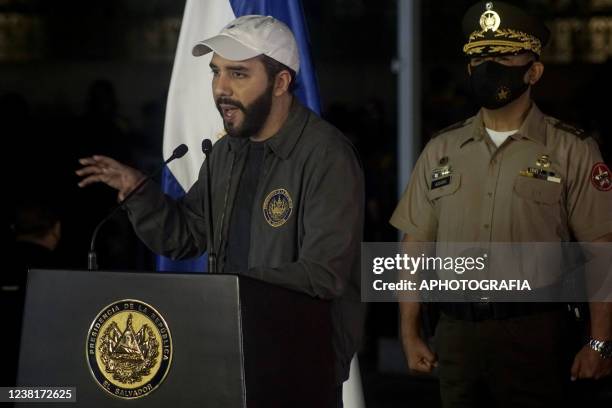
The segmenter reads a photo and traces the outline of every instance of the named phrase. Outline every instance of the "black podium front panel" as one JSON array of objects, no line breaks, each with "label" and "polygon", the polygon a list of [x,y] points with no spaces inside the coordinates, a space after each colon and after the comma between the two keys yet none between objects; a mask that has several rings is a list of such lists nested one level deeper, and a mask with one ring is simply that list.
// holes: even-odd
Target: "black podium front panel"
[{"label": "black podium front panel", "polygon": [[[246,407],[239,305],[238,278],[234,276],[216,276],[205,279],[200,275],[149,273],[65,271],[33,270],[29,272],[18,380],[18,384],[24,386],[65,386],[76,387],[77,402],[64,404],[69,407],[181,407],[185,406],[222,407]],[[153,307],[165,321],[171,337],[172,357],[165,377],[154,390],[144,397],[129,399],[117,397],[104,390],[94,378],[87,359],[87,351],[90,327],[106,307],[129,298]],[[122,337],[123,347],[128,353],[131,345]],[[17,405],[39,407],[38,403]],[[134,323],[134,333],[141,327]],[[125,327],[119,327],[119,331],[127,331]]]}]

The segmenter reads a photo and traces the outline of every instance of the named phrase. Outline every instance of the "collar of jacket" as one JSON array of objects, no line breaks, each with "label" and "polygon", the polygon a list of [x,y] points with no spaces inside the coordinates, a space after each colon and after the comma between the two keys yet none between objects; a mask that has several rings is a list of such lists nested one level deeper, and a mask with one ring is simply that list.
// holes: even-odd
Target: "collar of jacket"
[{"label": "collar of jacket", "polygon": [[[287,119],[278,132],[264,143],[274,154],[283,159],[287,159],[291,153],[303,132],[311,112],[301,104],[294,95]],[[230,137],[228,147],[230,151],[238,152],[248,144],[249,138],[241,139]]]}]

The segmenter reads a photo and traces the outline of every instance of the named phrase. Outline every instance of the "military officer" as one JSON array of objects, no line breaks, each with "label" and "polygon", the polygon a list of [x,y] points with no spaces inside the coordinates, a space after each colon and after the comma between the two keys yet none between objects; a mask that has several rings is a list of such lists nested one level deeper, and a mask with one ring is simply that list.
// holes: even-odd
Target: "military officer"
[{"label": "military officer", "polygon": [[[530,97],[531,89],[543,76],[544,66],[539,57],[549,38],[549,31],[540,20],[511,5],[496,1],[475,3],[466,13],[463,22],[466,39],[463,51],[469,60],[467,69],[474,97],[481,107],[477,115],[442,130],[427,144],[414,169],[409,184],[389,222],[404,233],[404,242],[517,242],[612,241],[612,178],[595,141],[585,133],[541,112]],[[441,318],[436,331],[434,353],[420,335],[420,303],[400,303],[402,340],[410,369],[427,372],[438,366],[442,399],[445,407],[507,406],[511,407],[562,406],[566,381],[579,378],[599,378],[612,373],[612,310],[607,303],[590,303],[592,339],[574,356],[567,353],[568,323],[559,303],[440,303]]]}]

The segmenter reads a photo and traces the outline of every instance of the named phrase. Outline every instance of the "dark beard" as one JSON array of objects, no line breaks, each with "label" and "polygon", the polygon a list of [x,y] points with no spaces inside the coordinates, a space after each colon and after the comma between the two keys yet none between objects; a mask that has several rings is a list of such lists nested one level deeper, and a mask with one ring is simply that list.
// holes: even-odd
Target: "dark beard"
[{"label": "dark beard", "polygon": [[217,108],[222,116],[222,111],[219,105],[224,104],[232,105],[244,113],[244,117],[242,125],[238,127],[231,126],[224,120],[223,122],[225,130],[229,136],[239,138],[248,138],[258,133],[262,128],[270,113],[271,109],[273,91],[273,87],[269,86],[260,96],[247,107],[246,107],[239,102],[231,99],[222,97],[218,98],[216,102]]}]

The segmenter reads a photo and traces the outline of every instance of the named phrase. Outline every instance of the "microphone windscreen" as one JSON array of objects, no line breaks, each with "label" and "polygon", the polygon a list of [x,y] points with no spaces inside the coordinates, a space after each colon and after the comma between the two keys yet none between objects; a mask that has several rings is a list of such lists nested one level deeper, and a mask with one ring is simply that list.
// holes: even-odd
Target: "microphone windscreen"
[{"label": "microphone windscreen", "polygon": [[188,151],[188,147],[186,144],[182,144],[178,146],[177,146],[173,152],[173,156],[176,158],[180,158],[184,156]]},{"label": "microphone windscreen", "polygon": [[208,154],[212,151],[212,143],[210,139],[207,138],[202,141],[202,149],[203,153],[207,155]]}]

